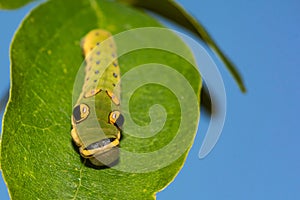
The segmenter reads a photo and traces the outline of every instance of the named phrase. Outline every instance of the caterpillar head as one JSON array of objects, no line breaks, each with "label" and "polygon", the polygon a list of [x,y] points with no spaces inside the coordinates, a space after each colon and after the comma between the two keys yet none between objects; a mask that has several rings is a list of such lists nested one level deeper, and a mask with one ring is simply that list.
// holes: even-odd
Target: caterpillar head
[{"label": "caterpillar head", "polygon": [[84,55],[88,55],[94,48],[102,42],[111,37],[111,34],[109,32],[102,29],[97,29],[90,31],[81,41],[81,47],[83,51]]}]

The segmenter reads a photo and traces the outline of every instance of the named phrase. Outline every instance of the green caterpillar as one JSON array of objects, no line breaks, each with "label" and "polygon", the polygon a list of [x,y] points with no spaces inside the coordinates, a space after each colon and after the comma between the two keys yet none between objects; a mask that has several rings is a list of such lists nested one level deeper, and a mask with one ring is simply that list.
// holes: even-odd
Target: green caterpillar
[{"label": "green caterpillar", "polygon": [[73,140],[79,148],[81,156],[90,160],[93,165],[99,166],[106,165],[108,166],[116,162],[119,158],[119,150],[118,146],[121,135],[121,128],[125,119],[120,112],[120,71],[117,59],[116,58],[116,46],[111,34],[107,31],[100,29],[96,29],[89,32],[81,41],[81,46],[85,59],[85,77],[81,93],[73,109],[72,122],[72,127],[71,135]]}]

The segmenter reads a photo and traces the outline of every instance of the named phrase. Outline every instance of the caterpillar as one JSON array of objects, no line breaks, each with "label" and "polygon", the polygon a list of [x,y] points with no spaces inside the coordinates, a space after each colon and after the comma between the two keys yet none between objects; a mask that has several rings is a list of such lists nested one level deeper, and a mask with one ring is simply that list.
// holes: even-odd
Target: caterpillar
[{"label": "caterpillar", "polygon": [[86,34],[86,35],[81,41],[81,46],[85,60],[85,75],[81,93],[73,109],[72,117],[72,126],[71,135],[74,142],[79,148],[79,151],[82,157],[89,159],[92,164],[97,166],[110,165],[119,160],[119,143],[121,135],[121,130],[124,120],[124,118],[120,111],[120,70],[116,53],[116,46],[111,34],[107,31],[102,29],[95,29]]}]

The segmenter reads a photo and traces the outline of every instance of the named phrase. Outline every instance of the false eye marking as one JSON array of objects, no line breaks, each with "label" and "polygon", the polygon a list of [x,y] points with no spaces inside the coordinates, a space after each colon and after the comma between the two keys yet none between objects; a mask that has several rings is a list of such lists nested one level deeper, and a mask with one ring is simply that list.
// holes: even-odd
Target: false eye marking
[{"label": "false eye marking", "polygon": [[109,117],[109,123],[113,124],[120,129],[121,129],[122,126],[124,122],[124,118],[122,114],[118,111],[114,111],[110,112],[108,119]]},{"label": "false eye marking", "polygon": [[86,104],[82,104],[75,106],[73,110],[73,114],[74,122],[77,124],[81,122],[87,118],[89,114],[90,113],[89,108]]}]

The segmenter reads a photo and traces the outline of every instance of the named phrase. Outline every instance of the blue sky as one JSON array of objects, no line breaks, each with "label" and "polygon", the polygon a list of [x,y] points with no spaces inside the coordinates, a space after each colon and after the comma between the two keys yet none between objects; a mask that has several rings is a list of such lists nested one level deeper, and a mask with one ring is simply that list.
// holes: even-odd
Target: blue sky
[{"label": "blue sky", "polygon": [[[235,63],[243,76],[248,90],[246,94],[240,93],[234,81],[218,60],[216,60],[224,80],[227,97],[227,115],[225,125],[221,137],[213,151],[206,158],[199,160],[198,154],[207,124],[207,118],[202,118],[196,139],[186,162],[182,170],[173,182],[163,191],[157,195],[157,199],[195,199],[216,200],[223,199],[237,200],[270,199],[277,200],[286,199],[291,200],[300,199],[300,141],[299,120],[300,106],[298,105],[300,97],[300,85],[298,80],[300,73],[300,33],[299,28],[300,14],[299,9],[300,3],[296,0],[288,0],[284,1],[272,0],[259,1],[237,0],[226,1],[216,0],[207,1],[201,0],[180,1],[179,2],[198,19],[202,22],[219,45]],[[9,68],[8,49],[13,34],[24,15],[34,6],[30,5],[17,11],[0,11],[0,27],[2,27],[0,35],[0,94],[4,93],[9,83]],[[0,186],[0,199],[9,199],[3,181]]]}]

